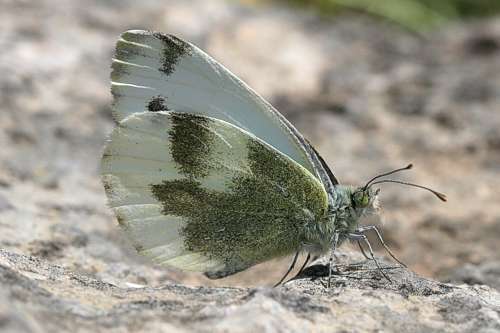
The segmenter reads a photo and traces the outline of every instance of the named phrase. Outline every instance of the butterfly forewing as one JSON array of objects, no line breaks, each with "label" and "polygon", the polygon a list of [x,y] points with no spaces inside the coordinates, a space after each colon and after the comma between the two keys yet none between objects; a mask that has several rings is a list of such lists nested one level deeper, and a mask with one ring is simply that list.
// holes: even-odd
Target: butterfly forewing
[{"label": "butterfly forewing", "polygon": [[111,135],[105,150],[102,165],[103,178],[109,201],[121,225],[130,237],[140,253],[152,257],[155,262],[187,270],[203,271],[213,279],[237,272],[257,263],[298,250],[303,240],[304,224],[321,222],[327,209],[327,195],[321,183],[308,170],[253,135],[225,121],[198,115],[173,112],[135,113],[119,123]]},{"label": "butterfly forewing", "polygon": [[114,97],[113,112],[115,120],[119,122],[131,114],[144,111],[174,111],[203,115],[223,120],[249,132],[269,144],[301,165],[318,178],[318,166],[312,158],[313,154],[308,148],[299,132],[268,103],[229,71],[197,47],[174,36],[144,31],[134,30],[123,33],[116,46],[116,51],[112,66],[112,92]]}]

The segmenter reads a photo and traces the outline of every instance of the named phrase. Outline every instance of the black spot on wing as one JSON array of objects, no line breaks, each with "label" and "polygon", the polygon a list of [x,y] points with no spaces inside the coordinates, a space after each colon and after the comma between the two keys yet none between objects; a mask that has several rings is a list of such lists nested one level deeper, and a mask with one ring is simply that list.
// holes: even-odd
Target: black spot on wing
[{"label": "black spot on wing", "polygon": [[162,62],[162,66],[159,70],[169,76],[175,69],[175,65],[181,57],[187,54],[191,54],[191,46],[187,43],[177,37],[156,32],[152,35],[161,41],[163,45],[162,55],[163,57]]},{"label": "black spot on wing", "polygon": [[171,151],[173,159],[177,163],[177,167],[181,173],[190,178],[202,178],[207,176],[211,168],[211,163],[210,156],[215,136],[209,129],[210,121],[208,118],[186,113],[175,113],[172,117],[173,128],[168,132],[172,146]]},{"label": "black spot on wing", "polygon": [[166,98],[160,95],[157,96],[152,98],[147,105],[147,109],[152,112],[165,111],[169,111],[169,109],[166,105]]}]

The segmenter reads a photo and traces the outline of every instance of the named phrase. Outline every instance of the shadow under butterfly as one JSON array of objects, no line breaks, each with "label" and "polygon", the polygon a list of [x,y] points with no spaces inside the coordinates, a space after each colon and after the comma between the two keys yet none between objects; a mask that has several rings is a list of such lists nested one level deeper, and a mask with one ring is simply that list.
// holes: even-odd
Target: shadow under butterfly
[{"label": "shadow under butterfly", "polygon": [[[402,264],[390,251],[376,226],[359,226],[360,217],[377,211],[379,190],[372,186],[387,183],[395,183],[426,189],[445,202],[444,195],[421,185],[383,178],[397,172],[410,169],[411,165],[376,176],[361,187],[340,184],[319,154],[284,116],[219,63],[192,44],[171,35],[137,30],[124,32],[117,43],[112,65],[113,116],[116,126],[107,141],[101,162],[102,178],[109,204],[122,227],[139,253],[151,258],[155,263],[184,270],[202,272],[211,279],[226,277],[269,259],[295,254],[289,270],[276,285],[281,284],[293,269],[301,252],[307,252],[307,257],[298,274],[306,267],[310,259],[330,253],[328,287],[331,279],[334,253],[338,246],[348,239],[357,242],[363,254],[375,263],[382,274],[389,279],[376,259],[365,233],[373,231],[384,248],[398,263]],[[365,243],[368,255],[360,244]]]}]

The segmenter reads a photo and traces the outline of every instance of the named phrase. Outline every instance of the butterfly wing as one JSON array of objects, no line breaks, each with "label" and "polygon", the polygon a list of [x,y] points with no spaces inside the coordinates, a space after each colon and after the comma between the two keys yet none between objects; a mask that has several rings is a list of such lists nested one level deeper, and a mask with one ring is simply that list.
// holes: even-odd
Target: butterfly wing
[{"label": "butterfly wing", "polygon": [[116,51],[112,66],[112,92],[114,97],[113,110],[114,120],[119,121],[134,113],[145,111],[166,111],[170,110],[203,115],[223,120],[244,129],[277,149],[304,167],[324,183],[327,190],[331,185],[325,171],[317,156],[297,130],[286,119],[261,97],[228,70],[197,47],[174,36],[138,30],[131,30],[122,34],[116,46]]},{"label": "butterfly wing", "polygon": [[102,164],[102,171],[106,194],[120,224],[129,236],[139,253],[150,257],[157,263],[186,270],[200,271],[212,278],[224,277],[271,258],[288,254],[300,248],[303,239],[304,223],[317,223],[324,217],[328,206],[327,195],[321,183],[307,169],[253,135],[225,121],[198,115],[172,112],[135,113],[119,123],[112,133],[105,149]]}]

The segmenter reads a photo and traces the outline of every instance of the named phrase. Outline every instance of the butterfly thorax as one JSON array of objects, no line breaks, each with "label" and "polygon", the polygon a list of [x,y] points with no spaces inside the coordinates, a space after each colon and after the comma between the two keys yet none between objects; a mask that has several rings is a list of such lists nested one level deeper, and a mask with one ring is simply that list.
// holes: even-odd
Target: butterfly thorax
[{"label": "butterfly thorax", "polygon": [[334,234],[338,232],[339,236],[338,244],[342,243],[347,237],[349,233],[353,233],[358,226],[359,221],[362,216],[370,213],[375,203],[369,205],[364,207],[357,207],[353,199],[353,195],[358,189],[348,185],[335,185],[334,192],[329,194],[331,198],[328,213],[323,220],[313,222],[306,225],[304,249],[309,252],[316,253],[326,253],[331,247]]}]

